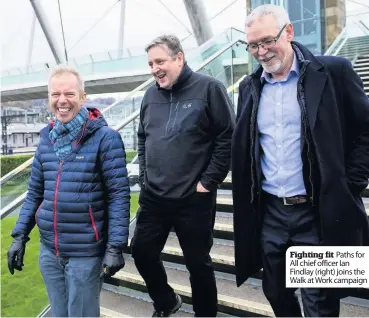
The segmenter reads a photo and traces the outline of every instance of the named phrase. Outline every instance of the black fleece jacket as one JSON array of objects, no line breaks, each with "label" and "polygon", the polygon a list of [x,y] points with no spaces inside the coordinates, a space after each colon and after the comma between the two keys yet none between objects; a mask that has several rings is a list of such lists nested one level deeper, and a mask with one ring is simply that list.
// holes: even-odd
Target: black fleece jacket
[{"label": "black fleece jacket", "polygon": [[235,122],[235,118],[232,104],[222,83],[212,77],[199,73],[193,72],[187,64],[185,64],[176,82],[170,90],[162,89],[157,85],[150,87],[145,94],[141,107],[140,122],[138,132],[138,153],[140,169],[140,182],[142,187],[155,194],[164,198],[177,199],[184,198],[196,192],[196,185],[200,181],[203,186],[210,191],[215,191],[217,187],[224,179],[229,171],[231,152],[231,140]]}]

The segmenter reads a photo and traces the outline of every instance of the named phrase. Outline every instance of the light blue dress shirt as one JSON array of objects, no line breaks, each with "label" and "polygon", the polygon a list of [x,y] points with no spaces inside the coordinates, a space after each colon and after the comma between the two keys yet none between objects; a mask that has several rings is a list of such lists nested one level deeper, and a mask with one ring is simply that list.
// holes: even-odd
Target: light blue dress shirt
[{"label": "light blue dress shirt", "polygon": [[301,112],[297,97],[297,84],[299,76],[299,71],[296,56],[295,54],[291,69],[287,77],[279,81],[274,79],[267,73],[264,70],[260,79],[266,81],[262,91],[258,112],[257,119],[259,134],[259,138],[262,150],[261,155],[261,166],[263,175],[262,186],[262,190],[279,197],[289,197],[297,195],[305,195],[306,191],[303,178],[301,151]]}]

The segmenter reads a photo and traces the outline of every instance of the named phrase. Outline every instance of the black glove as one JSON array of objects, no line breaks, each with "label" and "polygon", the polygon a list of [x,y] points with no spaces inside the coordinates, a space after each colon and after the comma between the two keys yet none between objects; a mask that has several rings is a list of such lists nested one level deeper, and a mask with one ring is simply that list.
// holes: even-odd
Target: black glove
[{"label": "black glove", "polygon": [[19,235],[15,237],[9,249],[7,254],[8,258],[8,266],[9,270],[12,275],[14,274],[14,269],[19,270],[17,271],[22,271],[22,266],[24,266],[23,261],[25,250],[26,242],[29,241],[29,238],[22,235]]},{"label": "black glove", "polygon": [[100,276],[101,278],[105,276],[106,277],[110,277],[112,276],[117,272],[124,267],[125,263],[123,256],[123,252],[122,250],[109,245],[108,244],[105,254],[105,256],[102,263],[102,270]]}]

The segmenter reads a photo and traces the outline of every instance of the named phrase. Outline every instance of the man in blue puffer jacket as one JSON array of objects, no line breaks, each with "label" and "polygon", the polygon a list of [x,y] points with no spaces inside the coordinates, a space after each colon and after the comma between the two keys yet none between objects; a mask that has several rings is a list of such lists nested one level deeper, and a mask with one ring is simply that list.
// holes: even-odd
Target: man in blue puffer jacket
[{"label": "man in blue puffer jacket", "polygon": [[113,275],[125,265],[122,252],[128,241],[129,213],[130,209],[130,191],[126,167],[124,146],[119,133],[108,127],[105,120],[97,109],[88,109],[82,106],[86,100],[83,81],[78,72],[70,68],[60,67],[52,73],[49,82],[49,100],[51,108],[57,119],[40,132],[40,141],[35,154],[27,195],[12,235],[14,240],[8,252],[8,264],[10,272],[14,275],[14,269],[22,270],[26,242],[33,227],[37,224],[40,232],[41,244],[39,263],[48,294],[53,317],[100,317],[99,298],[103,277]]}]

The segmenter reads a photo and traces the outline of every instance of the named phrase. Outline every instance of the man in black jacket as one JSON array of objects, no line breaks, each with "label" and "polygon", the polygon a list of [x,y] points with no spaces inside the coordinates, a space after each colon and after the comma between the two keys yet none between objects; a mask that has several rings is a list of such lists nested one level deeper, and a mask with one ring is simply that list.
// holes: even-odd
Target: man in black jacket
[{"label": "man in black jacket", "polygon": [[214,223],[217,186],[223,181],[229,171],[231,142],[234,124],[234,114],[225,87],[217,80],[204,74],[194,73],[186,63],[184,53],[178,38],[172,35],[158,37],[147,46],[148,62],[156,82],[155,86],[150,87],[143,98],[138,135],[138,155],[139,159],[141,192],[139,201],[141,209],[137,217],[136,229],[132,243],[132,252],[136,266],[146,283],[150,295],[154,302],[154,316],[168,316],[177,311],[181,305],[181,299],[168,284],[166,274],[159,256],[173,226],[176,233],[189,271],[192,290],[193,307],[197,316],[215,316],[217,312],[217,291],[211,259],[209,254],[213,241],[212,233]]},{"label": "man in black jacket", "polygon": [[[294,31],[286,11],[278,6],[264,5],[255,9],[246,19],[246,34],[249,52],[260,62],[261,67],[240,83],[236,126],[232,146],[232,168],[236,275],[238,286],[263,267],[263,290],[273,309],[276,316],[301,317],[301,309],[293,288],[286,288],[286,251],[291,246],[304,246],[329,245],[337,246],[368,245],[368,220],[360,194],[367,185],[369,176],[369,101],[364,91],[362,82],[349,61],[341,57],[323,56],[315,57],[305,46],[293,41]],[[339,316],[340,304],[339,298],[345,295],[343,289],[331,290],[320,288],[301,288],[301,294],[305,317]]]}]

